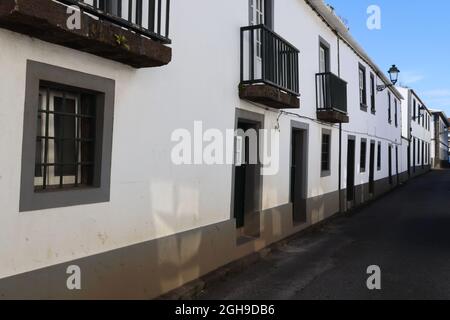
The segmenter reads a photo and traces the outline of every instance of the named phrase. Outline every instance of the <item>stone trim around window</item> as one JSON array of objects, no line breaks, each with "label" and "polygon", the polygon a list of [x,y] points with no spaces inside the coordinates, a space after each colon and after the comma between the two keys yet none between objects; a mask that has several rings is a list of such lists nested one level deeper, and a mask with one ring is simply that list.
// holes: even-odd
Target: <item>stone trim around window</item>
[{"label": "stone trim around window", "polygon": [[[114,80],[38,62],[27,60],[27,66],[25,96],[24,121],[22,155],[20,198],[19,212],[25,212],[89,204],[109,202],[110,198],[111,162],[112,146],[115,91],[115,84]],[[39,104],[39,90],[41,82],[48,82],[77,89],[88,90],[95,93],[98,115],[96,125],[95,168],[93,187],[67,189],[54,191],[36,191],[34,185],[36,148],[37,117]]]}]

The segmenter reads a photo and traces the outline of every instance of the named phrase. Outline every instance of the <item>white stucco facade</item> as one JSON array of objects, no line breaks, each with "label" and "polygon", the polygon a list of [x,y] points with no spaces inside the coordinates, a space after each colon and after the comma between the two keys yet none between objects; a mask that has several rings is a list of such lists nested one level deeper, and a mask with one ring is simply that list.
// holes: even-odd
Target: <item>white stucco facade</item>
[{"label": "white stucco facade", "polygon": [[[359,64],[366,69],[367,100],[370,105],[370,75],[374,75],[375,85],[388,84],[383,69],[379,69],[356,43],[335,16],[323,5],[311,5],[305,0],[274,1],[274,31],[288,41],[299,50],[300,109],[281,114],[278,110],[240,99],[238,93],[240,74],[240,28],[249,25],[248,1],[236,0],[222,1],[197,0],[193,1],[173,1],[171,11],[171,33],[173,58],[169,65],[160,68],[138,69],[72,49],[52,44],[0,28],[0,67],[3,71],[0,81],[0,144],[3,150],[0,160],[0,279],[153,240],[233,220],[232,210],[233,186],[233,165],[174,165],[171,160],[171,153],[175,143],[170,140],[174,129],[186,129],[193,133],[195,121],[202,121],[204,129],[217,129],[222,132],[235,128],[237,108],[264,116],[264,129],[275,129],[279,121],[280,139],[280,168],[276,175],[264,176],[262,180],[262,212],[290,204],[291,147],[292,121],[308,126],[306,194],[311,203],[309,224],[314,224],[340,211],[345,211],[355,205],[345,199],[347,184],[347,144],[349,137],[355,141],[355,187],[359,189],[356,204],[370,200],[365,189],[370,182],[370,144],[374,143],[374,182],[393,188],[408,170],[408,151],[409,127],[414,137],[429,144],[434,132],[411,120],[411,99],[421,100],[407,89],[391,87],[379,92],[375,90],[375,107],[361,108],[359,88]],[[26,70],[28,59],[112,79],[116,81],[110,202],[27,212],[19,212]],[[339,125],[317,120],[315,75],[319,72],[319,40],[324,40],[329,46],[331,72],[347,82],[347,94],[349,123],[342,124],[341,139]],[[331,138],[329,175],[321,176],[321,147],[323,130],[330,130]],[[190,239],[190,250],[182,251],[182,241],[173,263],[190,258],[184,256],[196,251],[195,242],[200,249],[201,239]],[[360,166],[361,140],[366,140],[366,169],[363,173]],[[274,241],[261,238],[245,253],[258,250]],[[193,279],[188,276],[161,289],[161,293]],[[155,261],[163,261],[171,254],[162,251]],[[334,194],[336,201],[329,205],[323,200]],[[286,233],[280,232],[277,239],[288,236],[298,228]],[[210,243],[211,248],[221,248],[217,243]],[[266,226],[263,212],[261,230]]]}]

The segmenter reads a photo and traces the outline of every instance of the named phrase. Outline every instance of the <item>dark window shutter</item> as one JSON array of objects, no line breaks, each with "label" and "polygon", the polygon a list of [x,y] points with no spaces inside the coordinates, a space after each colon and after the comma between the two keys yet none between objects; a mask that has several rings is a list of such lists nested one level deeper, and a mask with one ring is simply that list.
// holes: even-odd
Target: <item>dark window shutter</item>
[{"label": "dark window shutter", "polygon": [[274,28],[274,0],[266,0],[264,1],[265,9],[265,24],[269,29],[273,30]]}]

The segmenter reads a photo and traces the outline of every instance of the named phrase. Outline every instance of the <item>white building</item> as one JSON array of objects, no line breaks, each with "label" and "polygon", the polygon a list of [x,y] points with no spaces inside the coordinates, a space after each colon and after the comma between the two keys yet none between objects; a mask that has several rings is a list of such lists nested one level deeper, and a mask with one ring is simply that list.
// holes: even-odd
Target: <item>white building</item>
[{"label": "white building", "polygon": [[409,177],[424,173],[431,169],[431,163],[432,121],[433,117],[431,112],[413,89],[397,87],[404,98],[402,101],[402,136],[406,142],[406,149],[403,154],[409,155],[405,158],[407,171]]},{"label": "white building", "polygon": [[[390,84],[389,80],[351,36],[343,23],[322,1],[285,0],[173,1],[170,7],[170,23],[166,4],[161,7],[162,15],[151,17],[146,12],[160,12],[146,1],[143,7],[132,5],[133,13],[128,12],[128,0],[98,3],[103,9],[120,18],[111,20],[90,6],[84,6],[83,10],[100,18],[84,15],[81,31],[63,23],[68,16],[62,4],[48,0],[21,1],[3,0],[0,10],[0,42],[9,44],[0,48],[0,65],[3,71],[0,81],[0,142],[5,156],[0,158],[0,297],[116,298],[131,297],[151,298],[167,292],[304,229],[341,211],[345,211],[390,190],[407,177],[407,135],[402,138],[402,94],[394,87],[376,89]],[[172,150],[176,143],[170,140],[176,128],[194,132],[195,121],[201,121],[204,129],[278,129],[280,134],[279,169],[275,175],[261,175],[260,165],[177,165],[171,161]],[[67,269],[70,265],[81,268],[81,291],[67,289]],[[144,27],[135,28],[125,22],[128,18]]]},{"label": "white building", "polygon": [[446,115],[443,111],[433,110],[432,113],[433,113],[432,134],[431,159],[434,168],[447,168],[449,165],[449,158],[448,129],[450,124]]}]

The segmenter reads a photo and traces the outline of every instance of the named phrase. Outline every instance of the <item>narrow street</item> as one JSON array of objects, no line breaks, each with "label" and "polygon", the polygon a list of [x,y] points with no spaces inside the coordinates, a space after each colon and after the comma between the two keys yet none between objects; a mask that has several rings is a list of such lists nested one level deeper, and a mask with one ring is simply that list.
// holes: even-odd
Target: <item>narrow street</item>
[{"label": "narrow street", "polygon": [[[237,274],[229,276],[222,281],[206,287],[205,291],[199,295],[199,299],[416,299],[450,299],[450,171],[434,171],[413,180],[377,201],[351,215],[338,217],[327,224],[319,231],[304,235],[279,248],[267,257]],[[369,291],[366,285],[367,275],[366,270],[369,265],[378,265],[381,269],[381,279],[382,289],[377,291]]]}]

